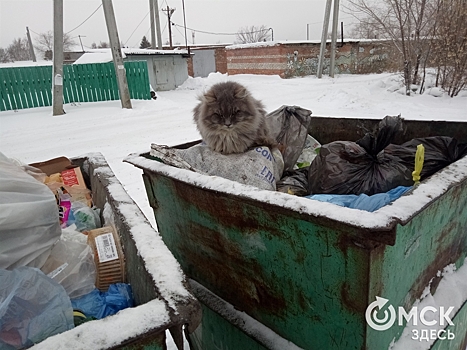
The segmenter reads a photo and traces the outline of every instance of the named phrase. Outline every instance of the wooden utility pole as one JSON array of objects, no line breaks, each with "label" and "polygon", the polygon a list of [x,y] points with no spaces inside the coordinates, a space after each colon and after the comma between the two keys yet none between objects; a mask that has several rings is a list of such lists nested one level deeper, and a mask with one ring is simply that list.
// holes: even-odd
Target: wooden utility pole
[{"label": "wooden utility pole", "polygon": [[151,0],[154,2],[155,16],[156,27],[157,41],[157,48],[160,50],[162,50],[162,37],[160,23],[159,11],[158,0]]},{"label": "wooden utility pole", "polygon": [[32,41],[28,27],[26,27],[27,32],[27,36],[29,47],[30,56],[32,61],[35,62],[36,62],[36,57],[34,51],[33,44],[32,46]]},{"label": "wooden utility pole", "polygon": [[331,47],[330,58],[330,77],[334,77],[335,69],[335,63],[336,45],[337,37],[338,23],[339,1],[340,0],[334,0],[333,16],[332,29]]},{"label": "wooden utility pole", "polygon": [[319,60],[318,64],[317,77],[320,78],[322,77],[323,66],[326,47],[328,29],[329,25],[330,13],[332,0],[327,0],[326,4],[324,20],[323,24],[321,41],[320,52]]},{"label": "wooden utility pole", "polygon": [[52,80],[53,94],[52,98],[53,110],[53,116],[56,116],[65,114],[63,107],[63,35],[63,0],[53,0],[53,27],[54,31],[53,40],[53,73]]},{"label": "wooden utility pole", "polygon": [[130,109],[132,108],[126,75],[126,72],[124,67],[122,54],[116,23],[112,0],[102,0],[103,7],[110,43],[117,80],[122,108],[126,108]]},{"label": "wooden utility pole", "polygon": [[154,8],[154,4],[153,0],[149,0],[150,14],[150,18],[151,38],[151,48],[154,49],[156,48],[156,39],[155,20],[154,22],[155,15]]},{"label": "wooden utility pole", "polygon": [[172,27],[171,21],[171,17],[175,9],[170,9],[168,5],[167,8],[164,10],[162,10],[167,12],[168,21],[169,39],[169,48],[171,49],[173,48],[172,41],[172,36],[171,25]]},{"label": "wooden utility pole", "polygon": [[83,53],[85,51],[82,43],[81,37],[87,37],[85,36],[78,35],[82,50]]}]

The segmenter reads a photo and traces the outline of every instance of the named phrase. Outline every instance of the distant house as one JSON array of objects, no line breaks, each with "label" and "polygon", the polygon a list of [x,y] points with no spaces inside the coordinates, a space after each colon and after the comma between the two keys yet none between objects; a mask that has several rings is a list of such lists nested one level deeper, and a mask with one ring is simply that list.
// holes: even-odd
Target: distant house
[{"label": "distant house", "polygon": [[125,48],[121,50],[126,56],[125,60],[130,61],[147,61],[150,84],[155,91],[163,91],[172,90],[184,83],[188,78],[188,74],[187,59],[189,56],[187,51],[178,49],[172,50],[133,49],[129,48]]},{"label": "distant house", "polygon": [[[187,58],[190,56],[186,50],[159,50],[128,48],[122,48],[123,61],[147,61],[149,79],[151,86],[154,91],[165,91],[172,90],[181,85],[188,77],[188,73]],[[64,52],[64,64],[106,63],[113,60],[110,48],[101,48],[99,49],[87,49],[84,51]],[[50,59],[52,58],[50,52]]]}]

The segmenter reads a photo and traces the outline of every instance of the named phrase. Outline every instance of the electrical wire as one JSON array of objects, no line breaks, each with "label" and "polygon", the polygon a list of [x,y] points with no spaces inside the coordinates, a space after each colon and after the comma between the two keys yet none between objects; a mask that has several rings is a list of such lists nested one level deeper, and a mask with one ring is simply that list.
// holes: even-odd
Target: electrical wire
[{"label": "electrical wire", "polygon": [[[185,28],[187,29],[196,32],[207,34],[218,35],[237,35],[237,33],[219,33],[204,31],[194,29],[187,27]],[[172,23],[173,25],[179,27],[184,28],[184,26],[182,26],[173,22]],[[254,31],[257,32],[263,32],[261,31]]]},{"label": "electrical wire", "polygon": [[88,20],[93,16],[102,5],[102,2],[84,21],[76,27],[69,31],[64,34],[67,34],[75,30],[85,23]]},{"label": "electrical wire", "polygon": [[130,35],[129,37],[124,44],[125,46],[127,43],[138,28],[141,24],[146,18],[149,14],[150,12],[149,10],[146,14],[136,27]]},{"label": "electrical wire", "polygon": [[29,31],[37,35],[41,35],[40,34],[34,31],[29,27],[28,26]]}]

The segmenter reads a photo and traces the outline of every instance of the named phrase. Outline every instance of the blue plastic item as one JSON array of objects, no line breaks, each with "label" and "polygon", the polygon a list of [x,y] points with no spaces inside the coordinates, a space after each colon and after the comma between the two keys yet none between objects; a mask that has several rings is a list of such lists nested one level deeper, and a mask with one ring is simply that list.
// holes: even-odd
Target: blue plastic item
[{"label": "blue plastic item", "polygon": [[79,310],[88,317],[92,316],[98,319],[104,318],[104,317],[115,314],[119,311],[126,308],[134,306],[133,297],[131,287],[129,284],[119,283],[109,285],[108,292],[101,292],[97,289],[95,289],[91,292],[79,298],[73,299],[71,301],[74,310]]},{"label": "blue plastic item", "polygon": [[29,347],[51,336],[74,328],[73,312],[70,300],[64,288],[37,268],[27,267],[20,267],[11,271],[0,268],[0,349],[4,350],[21,349]]},{"label": "blue plastic item", "polygon": [[365,194],[355,195],[321,194],[309,195],[304,197],[311,199],[314,199],[319,201],[332,203],[338,205],[355,209],[365,210],[371,212],[375,211],[399,198],[405,193],[413,187],[399,186],[385,193],[379,193],[369,196]]}]

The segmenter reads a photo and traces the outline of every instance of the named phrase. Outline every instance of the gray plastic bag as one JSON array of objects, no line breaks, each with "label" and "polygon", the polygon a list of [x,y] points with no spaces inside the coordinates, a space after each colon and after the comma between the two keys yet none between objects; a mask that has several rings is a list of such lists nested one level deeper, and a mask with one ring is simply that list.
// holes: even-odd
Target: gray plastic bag
[{"label": "gray plastic bag", "polygon": [[267,114],[266,121],[273,138],[280,144],[279,148],[283,156],[284,164],[284,172],[286,171],[293,170],[295,165],[305,146],[305,145],[310,127],[312,111],[296,106],[284,106]]},{"label": "gray plastic bag", "polygon": [[51,336],[74,328],[72,304],[63,287],[36,268],[28,267],[20,267],[11,271],[0,269],[0,349],[4,350],[19,349],[29,347]]}]

